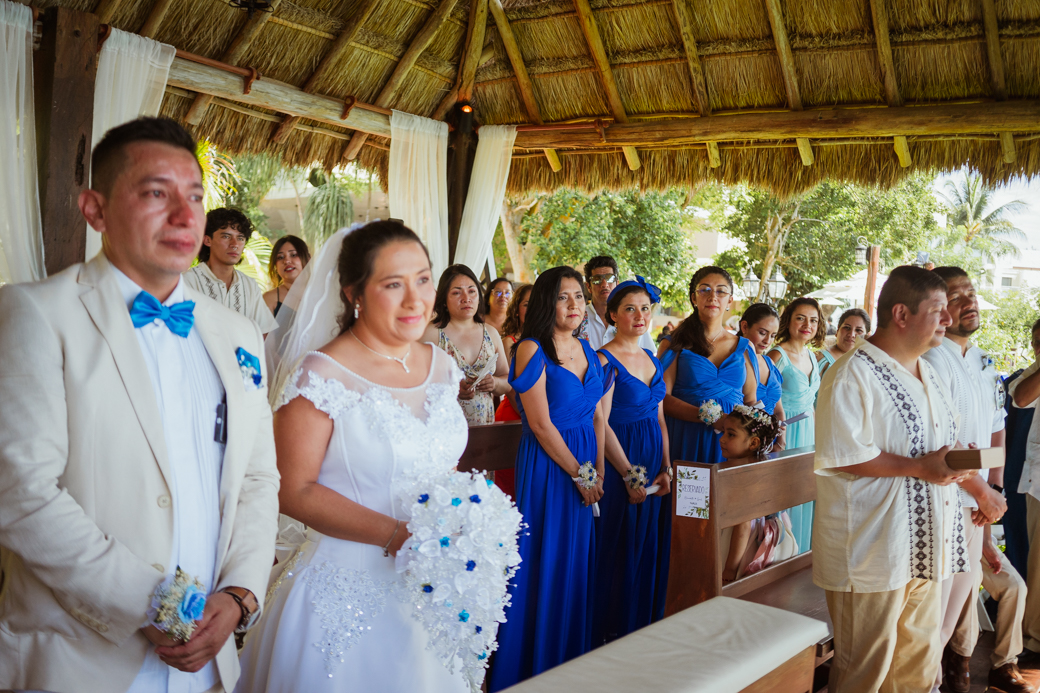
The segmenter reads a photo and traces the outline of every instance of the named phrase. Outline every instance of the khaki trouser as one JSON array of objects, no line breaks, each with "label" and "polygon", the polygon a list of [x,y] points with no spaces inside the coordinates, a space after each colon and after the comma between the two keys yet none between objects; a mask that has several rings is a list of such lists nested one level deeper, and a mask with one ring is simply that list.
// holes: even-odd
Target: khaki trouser
[{"label": "khaki trouser", "polygon": [[994,669],[1009,663],[1016,663],[1018,654],[1023,650],[1023,632],[1022,625],[1026,609],[1027,590],[1025,581],[1001,551],[1001,571],[995,575],[988,562],[982,561],[983,573],[982,584],[986,590],[998,603],[997,620],[995,624],[996,643],[991,656],[992,665]]},{"label": "khaki trouser", "polygon": [[941,653],[939,634],[941,587],[939,582],[913,578],[905,587],[893,591],[871,593],[838,592],[826,591],[826,598],[834,629],[834,650],[829,685],[830,693],[919,693],[930,690],[940,667]]},{"label": "khaki trouser", "polygon": [[1040,652],[1040,501],[1027,493],[1026,500],[1028,533],[1030,544],[1027,568],[1028,586],[1026,601],[1025,614],[1023,621],[1023,631],[1025,647],[1034,652]]},{"label": "khaki trouser", "polygon": [[[965,533],[967,556],[971,571],[967,573],[957,573],[943,581],[941,644],[942,649],[948,644],[956,654],[968,657],[972,656],[979,634],[979,625],[976,601],[982,579],[982,549],[984,534],[983,528],[975,526],[970,520],[971,508],[963,508],[965,519]],[[941,672],[937,683],[941,682]]]}]

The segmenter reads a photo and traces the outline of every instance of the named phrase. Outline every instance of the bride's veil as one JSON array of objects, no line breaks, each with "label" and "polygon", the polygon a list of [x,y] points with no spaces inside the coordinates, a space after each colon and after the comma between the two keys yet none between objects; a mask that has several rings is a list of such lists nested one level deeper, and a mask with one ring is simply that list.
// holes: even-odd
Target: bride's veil
[{"label": "bride's veil", "polygon": [[344,239],[350,232],[364,225],[359,223],[340,230],[330,237],[304,269],[289,291],[277,316],[277,326],[265,339],[265,352],[269,377],[269,402],[276,410],[280,404],[282,394],[303,357],[309,352],[317,349],[331,341],[339,332],[338,320],[345,307],[342,301],[338,262]]}]

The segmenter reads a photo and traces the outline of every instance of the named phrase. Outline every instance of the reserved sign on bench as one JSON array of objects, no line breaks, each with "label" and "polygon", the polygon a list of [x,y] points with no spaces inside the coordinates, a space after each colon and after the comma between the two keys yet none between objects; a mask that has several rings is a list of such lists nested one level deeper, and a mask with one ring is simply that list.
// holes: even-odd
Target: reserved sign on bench
[{"label": "reserved sign on bench", "polygon": [[676,515],[686,517],[704,519],[709,519],[710,485],[710,473],[708,469],[680,465],[677,469],[676,494]]}]

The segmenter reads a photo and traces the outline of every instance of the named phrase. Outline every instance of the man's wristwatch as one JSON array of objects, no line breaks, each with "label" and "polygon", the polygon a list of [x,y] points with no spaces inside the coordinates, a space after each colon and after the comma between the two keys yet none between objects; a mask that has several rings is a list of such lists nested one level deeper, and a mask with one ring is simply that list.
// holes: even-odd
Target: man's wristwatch
[{"label": "man's wristwatch", "polygon": [[244,588],[238,587],[227,587],[220,591],[229,595],[236,601],[242,612],[242,616],[240,621],[234,632],[240,634],[244,633],[255,624],[259,617],[259,605],[255,597],[252,592]]},{"label": "man's wristwatch", "polygon": [[991,488],[1000,494],[1003,495],[1004,491],[1004,487],[994,483],[995,484],[990,484]]}]

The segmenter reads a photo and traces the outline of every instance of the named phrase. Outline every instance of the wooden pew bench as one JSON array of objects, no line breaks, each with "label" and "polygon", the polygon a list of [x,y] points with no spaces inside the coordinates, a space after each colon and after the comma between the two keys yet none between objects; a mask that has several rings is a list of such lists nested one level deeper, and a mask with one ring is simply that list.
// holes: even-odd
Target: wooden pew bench
[{"label": "wooden pew bench", "polygon": [[816,643],[827,635],[827,626],[822,622],[783,610],[725,597],[716,597],[637,631],[508,689],[512,693],[573,693],[577,691],[596,691],[600,693],[629,693],[633,691],[653,691],[661,693],[808,693],[812,691]]},{"label": "wooden pew bench", "polygon": [[[820,620],[827,624],[828,632],[816,645],[816,665],[822,664],[833,656],[833,630],[822,589],[812,583],[812,551],[774,564],[754,574],[723,585],[722,575],[729,546],[727,529],[744,522],[815,500],[816,488],[813,470],[813,448],[802,448],[773,454],[764,459],[737,460],[716,464],[676,461],[677,484],[684,484],[683,489],[672,494],[673,512],[671,555],[666,616],[719,596],[727,596],[774,607]],[[695,513],[700,517],[683,516],[677,513],[684,496],[705,507]],[[697,481],[681,479],[696,474]]]}]

